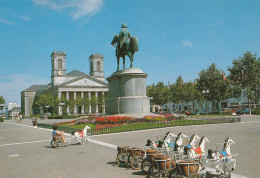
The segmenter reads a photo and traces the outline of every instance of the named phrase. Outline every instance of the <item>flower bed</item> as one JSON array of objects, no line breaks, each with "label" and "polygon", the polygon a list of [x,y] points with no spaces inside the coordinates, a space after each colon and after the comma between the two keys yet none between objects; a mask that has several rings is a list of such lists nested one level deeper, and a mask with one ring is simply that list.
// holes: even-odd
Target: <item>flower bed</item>
[{"label": "flower bed", "polygon": [[171,114],[166,114],[168,115],[156,115],[158,116],[151,115],[145,116],[141,118],[137,118],[124,116],[93,116],[76,120],[58,123],[55,123],[55,125],[59,125],[62,124],[68,127],[73,126],[80,125],[84,125],[88,124],[94,126],[94,131],[98,131],[103,130],[110,128],[117,127],[124,125],[139,123],[165,123],[165,124],[169,123],[174,120],[178,120],[178,118]]}]

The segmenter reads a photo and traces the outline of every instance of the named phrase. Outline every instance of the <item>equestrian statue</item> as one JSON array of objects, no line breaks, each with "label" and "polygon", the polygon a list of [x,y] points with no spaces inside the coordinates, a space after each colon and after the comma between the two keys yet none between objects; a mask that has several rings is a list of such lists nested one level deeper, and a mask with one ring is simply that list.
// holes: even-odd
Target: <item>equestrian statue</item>
[{"label": "equestrian statue", "polygon": [[125,70],[125,58],[126,54],[129,58],[131,63],[130,65],[130,69],[131,68],[133,67],[132,62],[133,64],[134,53],[138,51],[138,40],[136,36],[131,37],[130,33],[127,28],[128,28],[127,24],[125,23],[123,23],[121,27],[122,28],[118,36],[116,33],[111,43],[116,49],[115,54],[116,52],[117,62],[117,71],[119,70],[119,66],[120,58],[121,56],[123,59],[123,67]]}]

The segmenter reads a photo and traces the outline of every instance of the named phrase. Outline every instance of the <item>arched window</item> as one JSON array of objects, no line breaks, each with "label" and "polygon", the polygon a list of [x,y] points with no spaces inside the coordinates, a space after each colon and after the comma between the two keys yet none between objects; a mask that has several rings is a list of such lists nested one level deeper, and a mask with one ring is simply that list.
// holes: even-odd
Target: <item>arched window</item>
[{"label": "arched window", "polygon": [[100,68],[100,62],[98,60],[96,64],[97,66],[97,71],[98,71],[102,70]]},{"label": "arched window", "polygon": [[58,59],[58,69],[62,69],[62,59]]}]

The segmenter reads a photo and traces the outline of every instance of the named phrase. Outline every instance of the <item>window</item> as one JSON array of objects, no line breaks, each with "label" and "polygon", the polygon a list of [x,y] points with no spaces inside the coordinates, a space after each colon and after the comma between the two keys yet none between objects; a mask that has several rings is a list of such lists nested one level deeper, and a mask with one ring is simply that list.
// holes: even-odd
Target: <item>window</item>
[{"label": "window", "polygon": [[100,62],[98,60],[96,64],[97,64],[97,71],[100,71]]},{"label": "window", "polygon": [[58,69],[62,69],[62,59],[58,59]]}]

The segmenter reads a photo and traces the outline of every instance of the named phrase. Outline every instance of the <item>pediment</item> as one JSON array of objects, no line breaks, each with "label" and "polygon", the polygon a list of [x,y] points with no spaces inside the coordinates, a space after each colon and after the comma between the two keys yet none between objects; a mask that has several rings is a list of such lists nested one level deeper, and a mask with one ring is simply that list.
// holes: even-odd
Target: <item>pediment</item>
[{"label": "pediment", "polygon": [[80,80],[79,80],[66,85],[64,86],[97,86],[95,87],[105,86],[101,84],[91,80],[85,78]]},{"label": "pediment", "polygon": [[59,86],[70,87],[108,87],[108,84],[105,82],[97,79],[93,77],[88,75],[84,75],[84,76],[79,77],[64,83]]}]

